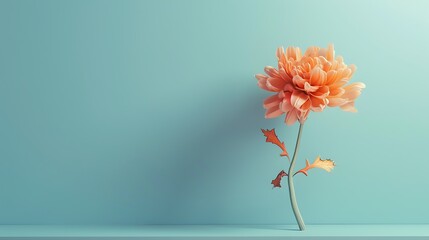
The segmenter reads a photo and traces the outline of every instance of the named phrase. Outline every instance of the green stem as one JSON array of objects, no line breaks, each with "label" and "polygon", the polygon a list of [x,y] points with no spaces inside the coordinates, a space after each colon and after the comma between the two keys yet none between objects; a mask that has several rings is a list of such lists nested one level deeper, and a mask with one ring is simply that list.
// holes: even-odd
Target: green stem
[{"label": "green stem", "polygon": [[302,132],[303,127],[303,123],[301,123],[299,129],[294,152],[288,172],[288,178],[289,192],[291,205],[297,222],[301,231],[305,230],[305,224],[303,220],[297,204],[293,180],[295,162],[297,155],[300,143],[300,140]]}]

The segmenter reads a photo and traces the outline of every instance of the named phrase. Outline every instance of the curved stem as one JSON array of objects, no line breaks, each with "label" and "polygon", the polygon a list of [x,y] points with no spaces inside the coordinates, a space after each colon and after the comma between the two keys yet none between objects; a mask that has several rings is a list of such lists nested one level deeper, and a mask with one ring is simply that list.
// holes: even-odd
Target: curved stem
[{"label": "curved stem", "polygon": [[305,230],[305,224],[303,220],[297,204],[293,180],[295,161],[296,159],[300,143],[300,140],[302,132],[303,127],[303,123],[301,123],[299,129],[294,152],[288,172],[288,178],[289,192],[291,205],[297,222],[301,231]]}]

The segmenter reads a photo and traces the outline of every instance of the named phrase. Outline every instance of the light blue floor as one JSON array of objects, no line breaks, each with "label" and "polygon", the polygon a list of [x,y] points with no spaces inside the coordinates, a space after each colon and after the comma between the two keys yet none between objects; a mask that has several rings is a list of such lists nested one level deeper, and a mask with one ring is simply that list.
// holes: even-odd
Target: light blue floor
[{"label": "light blue floor", "polygon": [[105,239],[124,239],[128,238],[139,239],[185,239],[189,238],[196,239],[245,239],[249,238],[256,239],[297,239],[331,239],[329,237],[335,237],[335,239],[374,239],[399,237],[395,239],[429,239],[429,225],[308,225],[306,231],[302,232],[297,230],[297,226],[283,225],[155,225],[133,226],[95,226],[29,225],[0,225],[0,238],[4,239],[19,238],[33,239],[56,238],[71,238],[86,239],[90,238]]}]

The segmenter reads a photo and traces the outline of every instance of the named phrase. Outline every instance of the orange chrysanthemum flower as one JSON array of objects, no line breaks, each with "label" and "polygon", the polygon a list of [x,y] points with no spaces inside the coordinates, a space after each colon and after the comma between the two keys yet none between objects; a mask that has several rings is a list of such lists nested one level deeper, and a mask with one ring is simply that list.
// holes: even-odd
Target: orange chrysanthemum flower
[{"label": "orange chrysanthemum flower", "polygon": [[324,110],[326,106],[333,107],[339,107],[345,111],[356,112],[354,105],[355,99],[361,94],[361,90],[365,88],[365,84],[360,82],[354,83],[347,85],[353,74],[356,69],[355,65],[346,65],[341,56],[335,57],[333,44],[330,44],[327,49],[316,47],[309,47],[302,57],[299,47],[288,47],[285,52],[283,47],[277,48],[278,69],[268,66],[264,69],[267,75],[261,74],[257,74],[258,86],[265,90],[276,93],[265,100],[263,105],[266,110],[265,118],[272,118],[277,117],[285,113],[286,115],[285,121],[287,125],[293,125],[298,119],[301,124],[306,120],[310,111],[320,112]]}]

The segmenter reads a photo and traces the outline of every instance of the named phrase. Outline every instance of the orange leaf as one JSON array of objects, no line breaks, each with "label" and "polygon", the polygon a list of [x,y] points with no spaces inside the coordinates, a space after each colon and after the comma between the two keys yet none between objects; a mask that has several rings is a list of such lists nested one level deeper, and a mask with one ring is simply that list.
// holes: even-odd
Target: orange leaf
[{"label": "orange leaf", "polygon": [[280,184],[282,177],[287,176],[288,176],[286,172],[283,170],[281,171],[280,171],[276,178],[273,180],[272,180],[271,184],[273,184],[273,188],[278,187],[280,188],[281,186]]},{"label": "orange leaf", "polygon": [[335,162],[329,159],[324,160],[320,158],[320,156],[319,155],[311,165],[307,159],[306,162],[306,167],[298,171],[293,175],[295,175],[299,173],[302,173],[308,176],[307,170],[314,168],[320,168],[325,170],[328,172],[329,172],[334,168],[335,164]]},{"label": "orange leaf", "polygon": [[286,149],[284,142],[280,142],[280,141],[277,136],[275,132],[275,130],[274,128],[271,130],[266,129],[268,130],[261,129],[262,132],[266,138],[266,142],[271,142],[271,143],[276,145],[281,148],[283,152],[279,155],[281,156],[285,156],[289,158],[289,155]]}]

